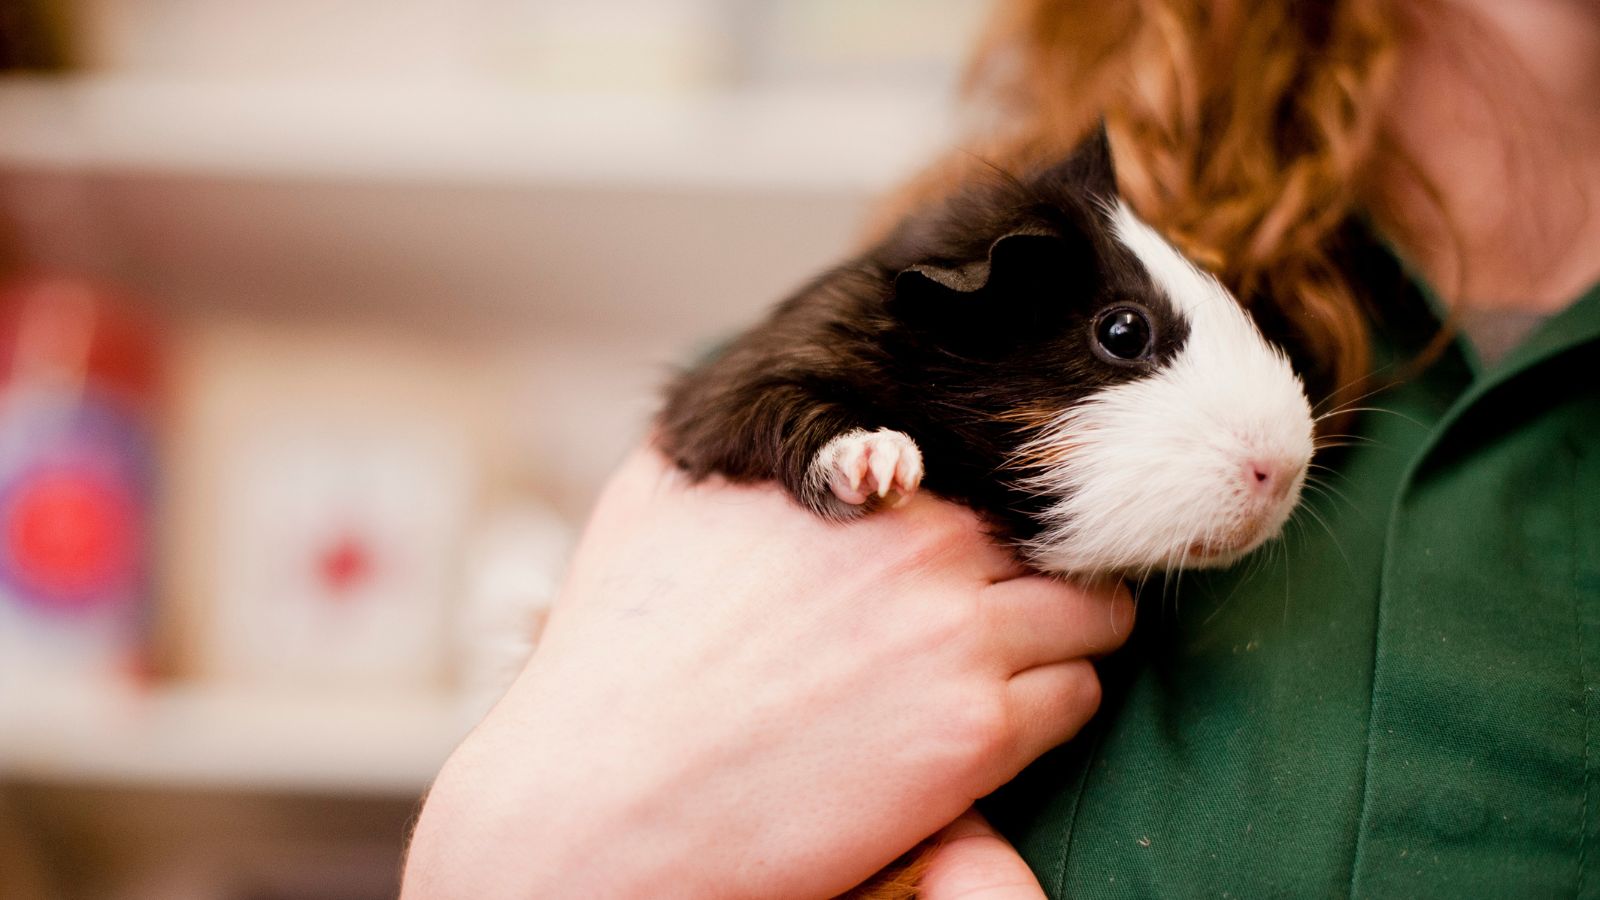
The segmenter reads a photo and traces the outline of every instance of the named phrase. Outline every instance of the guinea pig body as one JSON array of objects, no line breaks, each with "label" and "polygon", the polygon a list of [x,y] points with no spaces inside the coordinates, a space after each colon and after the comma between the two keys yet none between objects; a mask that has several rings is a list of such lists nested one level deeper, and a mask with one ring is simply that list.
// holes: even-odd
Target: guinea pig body
[{"label": "guinea pig body", "polygon": [[1312,418],[1303,388],[1285,356],[1265,340],[1243,308],[1216,280],[1198,269],[1118,199],[1103,132],[1051,171],[974,186],[939,209],[909,218],[879,246],[813,281],[713,359],[675,380],[657,426],[662,449],[691,476],[778,481],[803,505],[827,517],[847,519],[922,489],[973,507],[1036,568],[1054,573],[1133,573],[1226,564],[1276,535],[1296,503],[1312,452]]}]

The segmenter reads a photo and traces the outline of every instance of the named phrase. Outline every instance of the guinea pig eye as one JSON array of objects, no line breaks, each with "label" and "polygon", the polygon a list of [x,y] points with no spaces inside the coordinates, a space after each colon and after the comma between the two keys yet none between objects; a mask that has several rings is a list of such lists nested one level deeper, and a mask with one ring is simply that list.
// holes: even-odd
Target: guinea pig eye
[{"label": "guinea pig eye", "polygon": [[1117,306],[1103,312],[1095,323],[1094,336],[1096,347],[1104,356],[1116,361],[1136,361],[1146,356],[1153,345],[1153,330],[1148,314],[1141,308],[1130,306]]}]

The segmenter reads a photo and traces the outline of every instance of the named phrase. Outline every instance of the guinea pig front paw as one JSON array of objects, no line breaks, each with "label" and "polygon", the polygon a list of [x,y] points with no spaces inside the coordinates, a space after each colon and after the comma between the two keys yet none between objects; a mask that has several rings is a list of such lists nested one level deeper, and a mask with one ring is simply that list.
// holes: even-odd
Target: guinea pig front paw
[{"label": "guinea pig front paw", "polygon": [[820,491],[824,486],[839,500],[855,507],[875,500],[901,505],[916,492],[923,474],[922,455],[914,441],[903,433],[888,429],[872,431],[857,429],[834,438],[819,451],[811,466],[810,480]]}]

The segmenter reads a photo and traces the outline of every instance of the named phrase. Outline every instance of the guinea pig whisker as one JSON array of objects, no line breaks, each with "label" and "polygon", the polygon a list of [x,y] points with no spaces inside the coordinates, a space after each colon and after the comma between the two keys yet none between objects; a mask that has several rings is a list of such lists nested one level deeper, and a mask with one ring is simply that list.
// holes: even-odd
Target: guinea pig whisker
[{"label": "guinea pig whisker", "polygon": [[[1277,564],[1280,558],[1285,578],[1285,588],[1283,602],[1283,621],[1286,625],[1289,621],[1291,601],[1291,592],[1289,588],[1289,565],[1291,556],[1287,546],[1287,538],[1288,532],[1286,527],[1284,539],[1280,541],[1273,551],[1273,563]],[[1288,524],[1296,529],[1295,534],[1298,540],[1304,540],[1305,519],[1293,516]]]},{"label": "guinea pig whisker", "polygon": [[1250,555],[1248,564],[1238,579],[1239,583],[1247,583],[1254,580],[1264,568],[1265,559],[1270,555],[1270,551],[1264,552],[1268,547],[1269,542]]},{"label": "guinea pig whisker", "polygon": [[1285,550],[1283,564],[1284,580],[1283,621],[1285,626],[1289,625],[1292,599],[1292,581],[1290,575],[1290,556]]},{"label": "guinea pig whisker", "polygon": [[1307,474],[1307,483],[1315,483],[1330,488],[1335,487],[1333,479],[1341,479],[1348,484],[1350,480],[1348,475],[1338,470],[1328,466],[1316,463],[1308,465]]},{"label": "guinea pig whisker", "polygon": [[1346,405],[1315,416],[1312,422],[1317,423],[1338,416],[1343,416],[1356,413],[1367,412],[1387,411],[1384,407]]},{"label": "guinea pig whisker", "polygon": [[1328,498],[1331,504],[1333,500],[1343,501],[1360,515],[1362,512],[1361,508],[1345,494],[1332,484],[1314,477],[1308,477],[1303,486],[1307,490],[1314,491],[1320,496]]},{"label": "guinea pig whisker", "polygon": [[1316,472],[1329,477],[1343,478],[1349,480],[1346,474],[1332,467],[1313,461],[1308,464],[1308,472]]},{"label": "guinea pig whisker", "polygon": [[1320,452],[1324,450],[1358,446],[1370,446],[1381,447],[1385,445],[1378,441],[1364,436],[1350,434],[1352,435],[1338,435],[1313,443],[1313,452]]},{"label": "guinea pig whisker", "polygon": [[1339,500],[1353,507],[1359,508],[1348,496],[1330,481],[1326,480],[1325,476],[1337,473],[1309,473],[1303,485],[1304,489],[1317,491],[1327,497]]},{"label": "guinea pig whisker", "polygon": [[1364,406],[1342,411],[1346,413],[1368,412],[1389,414],[1397,417],[1424,430],[1428,429],[1430,426],[1404,413],[1383,407],[1371,406]]},{"label": "guinea pig whisker", "polygon": [[1327,498],[1331,507],[1335,499],[1342,500],[1363,523],[1370,527],[1374,525],[1373,521],[1362,508],[1331,484],[1324,482],[1318,484],[1308,480],[1305,486],[1307,490],[1315,491],[1320,496]]},{"label": "guinea pig whisker", "polygon": [[1141,575],[1134,577],[1132,572],[1128,573],[1127,579],[1131,585],[1131,590],[1136,608],[1141,604],[1143,594],[1147,587],[1151,569],[1147,567]]},{"label": "guinea pig whisker", "polygon": [[1255,578],[1255,567],[1253,563],[1251,568],[1234,579],[1233,585],[1226,596],[1220,601],[1206,618],[1201,623],[1202,627],[1207,626],[1219,616],[1228,606],[1241,587]]},{"label": "guinea pig whisker", "polygon": [[1181,561],[1175,571],[1179,577],[1171,579],[1174,587],[1172,607],[1175,621],[1180,620],[1182,611],[1181,602],[1182,587],[1185,579],[1181,577],[1183,571]]},{"label": "guinea pig whisker", "polygon": [[1358,403],[1393,386],[1393,381],[1384,377],[1399,368],[1399,364],[1392,362],[1370,372],[1354,377],[1329,392],[1312,407],[1313,415],[1324,405],[1332,402],[1346,391],[1363,381],[1370,381],[1373,385],[1370,389],[1341,403],[1340,408]]},{"label": "guinea pig whisker", "polygon": [[1335,532],[1323,517],[1319,514],[1309,505],[1301,506],[1326,532],[1345,563],[1348,572],[1353,578],[1355,574],[1355,567],[1338,538]]},{"label": "guinea pig whisker", "polygon": [[[1354,397],[1347,399],[1334,410],[1327,412],[1322,415],[1334,415],[1342,412],[1354,405],[1387,389],[1391,385],[1384,383],[1380,383],[1370,389]],[[1363,375],[1352,379],[1328,394],[1313,407],[1313,414],[1317,414],[1317,408],[1331,402],[1346,390],[1372,375]]]}]

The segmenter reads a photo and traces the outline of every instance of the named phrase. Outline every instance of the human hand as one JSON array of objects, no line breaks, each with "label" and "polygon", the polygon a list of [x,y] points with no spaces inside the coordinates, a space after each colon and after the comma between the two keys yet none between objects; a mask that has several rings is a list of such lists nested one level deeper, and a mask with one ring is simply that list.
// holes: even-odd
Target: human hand
[{"label": "human hand", "polygon": [[1132,602],[1120,584],[1081,588],[1024,572],[965,509],[925,497],[847,525],[826,522],[800,509],[773,486],[691,485],[654,452],[641,450],[627,461],[601,497],[536,655],[507,694],[442,770],[420,818],[406,872],[406,897],[603,896],[828,896],[862,880],[1080,728],[1098,704],[1099,684],[1088,658],[1117,648],[1132,628]]},{"label": "human hand", "polygon": [[920,900],[956,900],[979,897],[989,900],[1043,900],[1046,896],[1036,877],[1017,851],[974,809],[970,809],[934,837],[918,886]]}]

